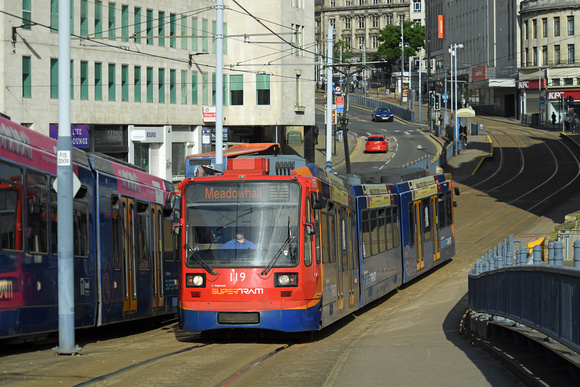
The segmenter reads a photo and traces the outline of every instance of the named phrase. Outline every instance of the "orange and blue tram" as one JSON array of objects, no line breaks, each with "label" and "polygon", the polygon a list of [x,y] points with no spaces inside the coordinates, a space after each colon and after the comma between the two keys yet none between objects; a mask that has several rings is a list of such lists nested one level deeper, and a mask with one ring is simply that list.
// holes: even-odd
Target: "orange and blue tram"
[{"label": "orange and blue tram", "polygon": [[359,309],[453,257],[455,246],[453,222],[453,183],[450,175],[438,174],[402,183],[384,184],[362,184],[358,178],[343,179],[312,164],[295,168],[287,175],[273,174],[268,159],[250,159],[237,158],[228,160],[228,166],[222,175],[187,178],[178,185],[182,203],[180,225],[183,250],[180,278],[179,303],[180,327],[190,332],[239,328],[299,332],[319,330]]}]

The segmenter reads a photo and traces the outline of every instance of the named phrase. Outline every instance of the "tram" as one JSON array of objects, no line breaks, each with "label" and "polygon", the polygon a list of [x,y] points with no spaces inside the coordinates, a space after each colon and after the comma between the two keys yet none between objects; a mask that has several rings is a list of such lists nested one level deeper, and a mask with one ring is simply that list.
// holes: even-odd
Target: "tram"
[{"label": "tram", "polygon": [[[171,232],[173,211],[166,204],[174,187],[172,183],[143,172],[130,165],[73,148],[73,170],[78,186],[73,199],[74,265],[75,327],[80,328],[97,326],[158,315],[177,313],[177,274],[179,265],[175,239]],[[56,140],[19,125],[4,118],[0,118],[0,339],[17,339],[58,330],[58,267],[57,227]]]},{"label": "tram", "polygon": [[180,224],[183,252],[180,277],[179,302],[180,327],[191,332],[237,328],[273,330],[287,332],[304,332],[322,329],[452,258],[455,252],[453,217],[453,183],[449,174],[438,174],[400,183],[362,184],[360,179],[342,179],[311,164],[295,168],[287,175],[276,175],[270,165],[271,159],[251,159],[238,158],[228,160],[228,166],[222,175],[187,178],[178,185],[182,203]]}]

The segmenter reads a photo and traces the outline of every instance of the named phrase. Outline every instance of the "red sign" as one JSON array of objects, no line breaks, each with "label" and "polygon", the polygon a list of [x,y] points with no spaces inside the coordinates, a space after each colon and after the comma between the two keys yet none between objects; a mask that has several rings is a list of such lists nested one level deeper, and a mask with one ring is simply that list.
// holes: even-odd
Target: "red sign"
[{"label": "red sign", "polygon": [[[517,81],[517,88],[520,89],[538,89],[538,83],[539,85],[538,79],[531,79],[527,80]],[[541,80],[541,88],[545,88],[545,80],[543,77]]]},{"label": "red sign", "polygon": [[444,15],[438,15],[438,38],[444,38]]},{"label": "red sign", "polygon": [[202,110],[203,122],[216,122],[216,107],[203,107]]},{"label": "red sign", "polygon": [[487,67],[485,64],[484,66],[480,66],[474,67],[471,69],[472,73],[472,81],[478,81],[487,79]]},{"label": "red sign", "polygon": [[344,97],[336,97],[336,105],[344,105]]},{"label": "red sign", "polygon": [[579,88],[574,90],[549,90],[547,93],[547,99],[550,100],[557,100],[561,97],[562,97],[567,100],[570,96],[575,100],[580,100],[580,92]]}]

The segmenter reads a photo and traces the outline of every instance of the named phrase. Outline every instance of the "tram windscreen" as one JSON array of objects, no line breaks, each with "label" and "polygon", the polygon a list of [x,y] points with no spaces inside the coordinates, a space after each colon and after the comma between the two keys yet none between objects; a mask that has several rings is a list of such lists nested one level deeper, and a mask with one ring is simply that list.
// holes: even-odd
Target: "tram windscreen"
[{"label": "tram windscreen", "polygon": [[212,268],[227,267],[265,267],[274,262],[274,267],[293,267],[299,263],[298,250],[300,187],[298,183],[285,181],[251,182],[197,182],[188,184],[184,192],[185,208],[184,221],[186,266],[194,268],[203,266],[201,260]]}]

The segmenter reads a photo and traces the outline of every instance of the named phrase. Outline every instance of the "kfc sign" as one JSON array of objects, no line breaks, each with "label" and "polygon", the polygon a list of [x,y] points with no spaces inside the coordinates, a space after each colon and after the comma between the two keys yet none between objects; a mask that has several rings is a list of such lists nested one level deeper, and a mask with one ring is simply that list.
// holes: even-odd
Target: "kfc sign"
[{"label": "kfc sign", "polygon": [[547,92],[547,99],[552,101],[557,100],[561,98],[567,99],[570,97],[574,100],[579,100],[580,98],[580,90],[576,89],[572,90],[570,89],[568,90],[552,90]]},{"label": "kfc sign", "polygon": [[[517,82],[518,88],[519,89],[538,89],[538,83],[539,85],[538,79],[531,79],[529,80],[519,81]],[[545,79],[541,79],[541,86],[539,87],[544,88],[545,86]]]}]

